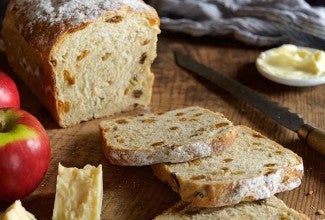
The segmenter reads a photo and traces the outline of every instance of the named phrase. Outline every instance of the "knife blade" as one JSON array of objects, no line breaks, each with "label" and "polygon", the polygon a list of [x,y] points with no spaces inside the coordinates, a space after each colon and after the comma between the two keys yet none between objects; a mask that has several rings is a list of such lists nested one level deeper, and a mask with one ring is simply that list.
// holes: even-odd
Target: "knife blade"
[{"label": "knife blade", "polygon": [[228,92],[238,99],[246,102],[278,123],[287,128],[297,133],[300,139],[305,140],[310,147],[325,155],[325,131],[314,127],[303,122],[305,121],[297,114],[284,107],[279,106],[277,103],[271,101],[264,96],[233,79],[225,75],[203,65],[191,58],[175,50],[174,54],[177,65],[185,69],[197,74],[215,84]]}]

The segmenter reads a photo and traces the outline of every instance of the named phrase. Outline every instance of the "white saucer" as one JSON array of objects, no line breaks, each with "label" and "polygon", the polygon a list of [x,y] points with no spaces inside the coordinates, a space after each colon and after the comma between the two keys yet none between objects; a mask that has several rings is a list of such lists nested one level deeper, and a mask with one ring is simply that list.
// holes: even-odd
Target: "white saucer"
[{"label": "white saucer", "polygon": [[[299,87],[314,86],[318,85],[323,84],[325,83],[325,76],[317,76],[310,78],[306,79],[296,78],[289,78],[276,75],[264,70],[257,64],[257,60],[260,58],[261,54],[260,54],[255,63],[256,65],[256,67],[259,73],[266,78],[277,83],[286,85],[291,86]],[[315,50],[316,49],[304,47],[297,47],[299,48],[311,50]],[[271,50],[264,51],[263,53],[265,53],[274,49],[269,49]]]}]

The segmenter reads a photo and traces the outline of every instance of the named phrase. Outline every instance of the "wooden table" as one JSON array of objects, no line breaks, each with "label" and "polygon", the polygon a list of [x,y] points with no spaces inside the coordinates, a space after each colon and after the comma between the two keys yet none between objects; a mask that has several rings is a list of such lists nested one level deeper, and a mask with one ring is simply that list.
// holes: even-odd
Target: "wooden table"
[{"label": "wooden table", "polygon": [[[317,210],[325,210],[325,171],[324,157],[300,141],[296,134],[279,125],[241,101],[235,99],[228,93],[193,74],[181,69],[175,64],[172,51],[178,49],[207,65],[226,74],[275,101],[301,114],[307,122],[317,127],[325,129],[324,111],[325,101],[325,85],[305,88],[297,88],[276,84],[259,75],[254,65],[255,60],[259,53],[268,48],[254,48],[229,39],[211,38],[193,38],[181,35],[163,34],[159,36],[158,51],[158,56],[152,67],[156,77],[150,111],[163,111],[187,106],[198,105],[222,113],[236,124],[241,124],[249,126],[297,153],[304,159],[305,173],[301,186],[294,190],[276,195],[290,207],[303,212],[313,219],[324,219],[325,216],[315,215]],[[150,167],[126,167],[111,165],[105,158],[102,152],[98,129],[99,119],[83,123],[72,128],[60,129],[45,109],[22,83],[13,75],[11,76],[17,81],[22,97],[22,108],[30,112],[40,120],[48,131],[52,147],[52,158],[50,167],[43,181],[34,193],[22,200],[25,208],[34,214],[39,219],[51,219],[54,200],[58,162],[66,166],[75,166],[80,168],[87,164],[97,165],[102,163],[104,175],[104,193],[102,213],[102,219],[151,219],[179,200],[179,196],[153,175]],[[5,56],[1,55],[1,68],[11,72],[5,60]],[[10,204],[6,203],[0,203],[0,210],[4,209]],[[135,114],[133,111],[119,115]],[[308,195],[311,190],[313,194]]]}]

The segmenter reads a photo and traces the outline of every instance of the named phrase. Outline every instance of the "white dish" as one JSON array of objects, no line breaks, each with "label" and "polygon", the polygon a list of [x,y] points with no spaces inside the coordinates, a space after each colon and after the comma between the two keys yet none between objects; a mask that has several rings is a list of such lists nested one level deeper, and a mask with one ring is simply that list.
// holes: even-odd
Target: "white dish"
[{"label": "white dish", "polygon": [[317,77],[308,79],[304,79],[296,78],[297,79],[291,78],[286,78],[274,75],[262,70],[258,65],[256,65],[257,69],[261,75],[268,79],[277,83],[286,85],[291,86],[301,87],[312,86],[320,85],[325,83],[325,76]]},{"label": "white dish", "polygon": [[[298,78],[300,77],[295,78],[291,76],[290,78],[288,77],[283,76],[275,75],[268,71],[264,69],[258,64],[257,60],[261,57],[262,52],[256,60],[256,67],[259,73],[264,77],[268,79],[277,83],[286,85],[291,86],[300,87],[313,86],[320,85],[325,83],[325,75],[317,76],[316,74],[314,77],[306,78]],[[312,51],[316,49],[304,47],[297,47],[299,48]],[[264,51],[263,53],[266,53],[274,49],[269,49],[271,50]]]}]

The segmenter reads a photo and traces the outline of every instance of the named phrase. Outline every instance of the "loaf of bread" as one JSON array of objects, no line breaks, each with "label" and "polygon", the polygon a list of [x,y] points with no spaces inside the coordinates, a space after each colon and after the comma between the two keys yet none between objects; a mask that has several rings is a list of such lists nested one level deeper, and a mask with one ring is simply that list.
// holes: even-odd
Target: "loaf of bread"
[{"label": "loaf of bread", "polygon": [[138,105],[148,105],[151,100],[152,88],[154,76],[151,70],[151,64],[156,56],[157,35],[160,31],[159,26],[160,21],[156,11],[141,0],[71,0],[67,1],[57,0],[10,0],[3,23],[2,35],[8,59],[14,70],[48,109],[61,127],[71,126],[80,122],[112,114],[117,112],[129,110]]},{"label": "loaf of bread", "polygon": [[201,208],[195,207],[187,203],[181,201],[166,211],[162,214],[156,217],[154,220],[189,220],[193,219],[198,220],[243,220],[241,219],[250,220],[305,220],[309,219],[307,216],[292,209],[286,206],[286,204],[281,200],[273,196],[273,197],[266,199],[253,202],[244,202],[233,206],[210,208]]},{"label": "loaf of bread", "polygon": [[172,189],[179,193],[183,201],[190,202],[195,206],[204,207],[217,207],[236,204],[243,201],[252,201],[267,198],[277,193],[294,189],[300,185],[303,174],[303,163],[301,158],[290,150],[285,148],[255,131],[244,126],[236,126],[238,135],[234,144],[217,155],[213,155],[209,157],[198,159],[190,162],[174,164],[161,164],[153,165],[152,167],[156,176],[170,185]]},{"label": "loaf of bread", "polygon": [[101,122],[100,127],[103,143],[103,147],[105,155],[112,163],[120,165],[136,166],[147,165],[166,162],[181,162],[211,155],[213,153],[219,152],[231,145],[235,138],[236,132],[232,123],[221,114],[217,113],[198,107],[188,107],[183,109],[179,109],[163,113],[151,114],[135,117],[121,118],[113,120],[106,120]]}]

